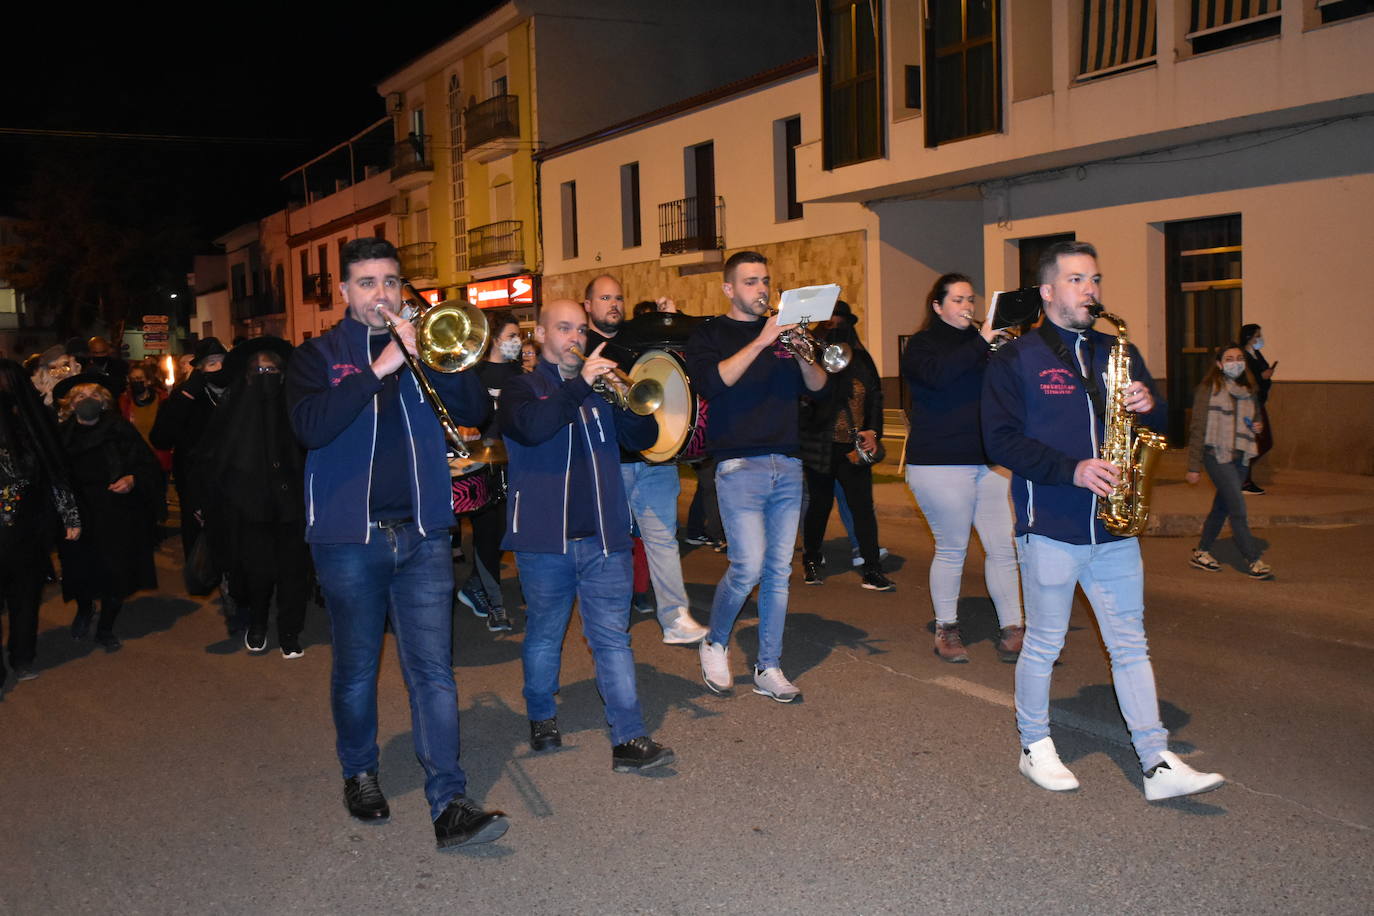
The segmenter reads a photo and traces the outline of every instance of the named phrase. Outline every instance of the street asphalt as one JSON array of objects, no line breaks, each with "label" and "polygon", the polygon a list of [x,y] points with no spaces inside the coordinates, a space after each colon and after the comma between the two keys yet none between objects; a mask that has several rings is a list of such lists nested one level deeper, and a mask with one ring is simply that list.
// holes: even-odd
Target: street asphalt
[{"label": "street asphalt", "polygon": [[[344,811],[328,707],[329,647],[325,612],[311,608],[302,659],[251,655],[227,639],[218,604],[182,594],[177,539],[167,539],[158,557],[163,592],[134,597],[119,622],[125,648],[111,655],[66,635],[71,612],[49,588],[40,637],[40,678],[7,686],[0,708],[5,824],[0,833],[0,913],[343,913],[608,914],[631,913],[1369,913],[1374,899],[1374,604],[1368,597],[1374,526],[1343,521],[1262,528],[1275,580],[1248,580],[1228,539],[1218,545],[1221,573],[1190,569],[1188,537],[1144,538],[1149,631],[1163,715],[1175,750],[1197,768],[1224,773],[1228,785],[1201,797],[1150,804],[1116,706],[1106,657],[1081,594],[1053,693],[1054,740],[1083,787],[1070,795],[1044,792],[1018,775],[1011,665],[998,663],[992,646],[995,624],[975,548],[966,567],[961,611],[972,663],[949,666],[932,655],[927,570],[933,548],[925,527],[887,490],[880,525],[896,593],[862,591],[833,519],[825,584],[808,588],[794,575],[783,667],[806,695],[790,706],[754,694],[745,670],[758,638],[752,602],[737,626],[735,696],[716,698],[702,686],[695,649],[662,645],[652,616],[631,621],[645,716],[656,738],[676,748],[678,764],[646,775],[615,774],[589,657],[575,621],[564,651],[561,752],[531,754],[521,696],[520,631],[496,638],[462,605],[455,612],[455,656],[470,795],[510,814],[511,830],[492,845],[436,852],[393,644],[388,640],[380,673],[381,779],[394,813],[386,825],[359,824]],[[684,568],[694,606],[705,609],[727,560],[709,550],[685,548]],[[506,604],[518,609],[518,593],[507,569]]]}]

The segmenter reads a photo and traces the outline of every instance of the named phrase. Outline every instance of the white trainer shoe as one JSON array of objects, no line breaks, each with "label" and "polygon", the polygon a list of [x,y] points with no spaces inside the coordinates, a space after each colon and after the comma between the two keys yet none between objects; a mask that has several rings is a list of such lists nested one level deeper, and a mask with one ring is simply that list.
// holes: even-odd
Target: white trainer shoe
[{"label": "white trainer shoe", "polygon": [[801,698],[802,694],[785,676],[777,666],[765,669],[756,669],[754,676],[754,693],[767,696],[781,703],[789,703]]},{"label": "white trainer shoe", "polygon": [[1144,792],[1147,800],[1154,801],[1206,792],[1222,786],[1225,781],[1221,774],[1199,772],[1191,767],[1172,752],[1166,751],[1162,753],[1163,761],[1144,776]]},{"label": "white trainer shoe", "polygon": [[723,696],[731,694],[733,690],[733,678],[731,674],[728,659],[728,650],[726,646],[714,644],[703,638],[700,644],[699,650],[703,681],[713,693]]},{"label": "white trainer shoe", "polygon": [[1051,738],[1047,737],[1035,742],[1023,750],[1019,762],[1020,772],[1031,781],[1042,788],[1059,792],[1076,790],[1079,786],[1077,779],[1061,762]]},{"label": "white trainer shoe", "polygon": [[709,629],[697,622],[690,613],[683,611],[670,622],[663,626],[663,643],[673,645],[693,645],[702,641],[709,633]]}]

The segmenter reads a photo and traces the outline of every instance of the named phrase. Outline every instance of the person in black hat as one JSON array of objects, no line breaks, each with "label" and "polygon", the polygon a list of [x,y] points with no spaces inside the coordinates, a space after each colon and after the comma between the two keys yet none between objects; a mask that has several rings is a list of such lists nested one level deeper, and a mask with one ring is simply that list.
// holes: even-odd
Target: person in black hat
[{"label": "person in black hat", "polygon": [[[49,550],[55,535],[62,530],[70,541],[81,537],[81,519],[67,479],[65,458],[52,414],[42,403],[25,370],[10,360],[0,360],[0,606],[8,611],[8,662],[22,682],[36,676],[37,625]],[[5,681],[5,665],[0,659],[0,686]]]},{"label": "person in black hat", "polygon": [[305,616],[310,564],[305,539],[303,453],[290,427],[283,386],[284,371],[293,349],[287,341],[274,337],[257,337],[235,347],[225,359],[222,374],[229,383],[224,396],[196,450],[191,483],[203,516],[213,555],[228,576],[230,593],[247,617],[229,621],[233,631],[246,626],[245,645],[251,653],[266,651],[269,611],[275,591],[278,610],[277,631],[280,650],[286,659],[303,656],[300,636]]},{"label": "person in black hat", "polygon": [[191,457],[228,385],[228,377],[221,372],[227,351],[216,337],[206,337],[196,343],[192,363],[193,371],[161,404],[149,438],[154,448],[171,451],[173,456],[173,479],[180,507],[181,533],[184,556],[189,558],[193,544],[201,529],[197,517],[200,507],[187,483],[191,473]]},{"label": "person in black hat", "polygon": [[82,522],[82,537],[59,544],[64,600],[77,601],[78,609],[70,631],[75,639],[83,638],[89,630],[96,598],[102,603],[95,639],[111,653],[121,647],[112,629],[125,598],[136,590],[157,588],[153,554],[156,543],[156,523],[165,514],[160,469],[153,453],[136,429],[116,411],[114,395],[107,377],[86,372],[64,379],[52,390],[60,417],[59,435],[69,466],[72,486]]}]

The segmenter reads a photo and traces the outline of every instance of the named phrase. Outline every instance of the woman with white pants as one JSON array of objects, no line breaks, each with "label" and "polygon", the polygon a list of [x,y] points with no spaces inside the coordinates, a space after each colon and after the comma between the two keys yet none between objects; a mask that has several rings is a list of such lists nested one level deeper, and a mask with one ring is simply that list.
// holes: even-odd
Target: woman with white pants
[{"label": "woman with white pants", "polygon": [[934,536],[936,545],[930,572],[930,586],[936,622],[934,653],[945,662],[961,663],[969,661],[959,629],[957,612],[964,563],[972,530],[976,528],[985,553],[985,580],[999,619],[998,655],[1004,662],[1015,662],[1020,654],[1024,631],[1009,495],[1009,475],[1001,468],[989,466],[982,442],[979,412],[983,376],[995,334],[989,320],[979,329],[972,320],[976,297],[969,277],[951,272],[939,277],[926,299],[926,315],[922,329],[909,340],[901,358],[901,372],[910,392],[908,444],[905,457],[907,482]]}]

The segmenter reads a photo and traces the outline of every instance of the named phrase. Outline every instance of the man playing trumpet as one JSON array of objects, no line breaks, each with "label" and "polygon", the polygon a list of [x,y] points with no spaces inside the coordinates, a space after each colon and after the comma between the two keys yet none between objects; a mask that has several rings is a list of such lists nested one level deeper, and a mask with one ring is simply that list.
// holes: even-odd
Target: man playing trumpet
[{"label": "man playing trumpet", "polygon": [[597,684],[611,734],[613,769],[619,772],[641,771],[674,762],[674,752],[649,738],[639,703],[629,632],[630,605],[633,585],[629,510],[620,472],[619,448],[647,448],[657,437],[656,419],[612,406],[592,385],[616,365],[602,354],[604,343],[584,359],[588,318],[578,302],[559,299],[543,306],[535,334],[541,357],[534,371],[510,380],[501,393],[499,411],[509,456],[508,525],[502,548],[515,551],[527,606],[522,656],[531,748],[536,752],[561,746],[554,695],[558,692],[562,648],[576,596],[585,637],[592,653]]},{"label": "man playing trumpet", "polygon": [[715,591],[708,632],[699,649],[704,683],[715,693],[726,696],[734,689],[727,648],[733,626],[750,591],[758,585],[759,649],[754,668],[754,692],[784,703],[800,699],[800,691],[786,678],[780,666],[790,573],[802,497],[802,465],[800,457],[799,399],[804,393],[818,399],[829,395],[829,379],[819,362],[809,362],[785,348],[778,336],[795,325],[778,325],[777,316],[769,316],[770,280],[766,258],[748,250],[731,256],[724,265],[723,292],[731,304],[728,312],[702,323],[687,345],[688,370],[696,391],[711,402],[705,449],[717,461],[716,478],[721,515],[728,543],[729,569]]}]

